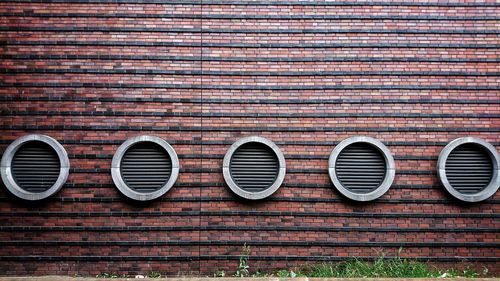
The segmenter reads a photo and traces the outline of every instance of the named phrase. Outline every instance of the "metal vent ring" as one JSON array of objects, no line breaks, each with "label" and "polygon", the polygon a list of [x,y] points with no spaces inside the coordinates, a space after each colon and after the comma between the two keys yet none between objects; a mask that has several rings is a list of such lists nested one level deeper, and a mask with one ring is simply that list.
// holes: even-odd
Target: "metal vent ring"
[{"label": "metal vent ring", "polygon": [[358,136],[346,139],[337,145],[330,154],[329,163],[329,175],[335,187],[345,196],[356,201],[371,201],[383,195],[391,186],[395,176],[395,163],[391,153],[387,147],[379,141],[370,137]]},{"label": "metal vent ring", "polygon": [[437,171],[440,182],[451,195],[460,200],[468,202],[477,202],[485,200],[495,194],[500,185],[499,171],[500,161],[497,150],[490,144],[482,139],[470,137],[465,137],[456,139],[450,142],[441,152],[438,159]]},{"label": "metal vent ring", "polygon": [[265,198],[273,194],[281,185],[284,180],[286,169],[285,159],[280,149],[271,141],[261,137],[253,136],[240,139],[231,146],[224,157],[223,168],[223,176],[230,189],[239,196],[251,200],[257,200]]},{"label": "metal vent ring", "polygon": [[113,181],[120,192],[131,199],[141,201],[146,201],[155,199],[163,195],[171,189],[177,179],[179,172],[179,163],[177,155],[174,149],[164,140],[160,138],[152,136],[139,136],[127,140],[118,148],[113,158],[111,170]]},{"label": "metal vent ring", "polygon": [[61,144],[54,139],[45,135],[34,134],[21,137],[8,146],[1,160],[1,173],[2,179],[5,185],[10,192],[19,198],[32,201],[44,199],[58,192],[64,185],[69,175],[70,162],[67,153]]}]

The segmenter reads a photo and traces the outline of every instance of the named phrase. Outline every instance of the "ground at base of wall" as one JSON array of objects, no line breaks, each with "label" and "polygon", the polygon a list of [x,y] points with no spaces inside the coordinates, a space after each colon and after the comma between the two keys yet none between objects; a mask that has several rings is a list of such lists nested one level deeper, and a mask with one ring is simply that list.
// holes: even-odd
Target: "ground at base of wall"
[{"label": "ground at base of wall", "polygon": [[[293,278],[264,277],[260,278],[215,278],[199,277],[187,278],[171,277],[169,278],[143,278],[149,280],[157,280],[180,281],[245,281],[249,280],[254,281],[342,281],[346,280],[351,281],[368,281],[372,280],[377,281],[402,281],[406,280],[417,281],[428,281],[439,280],[454,281],[473,280],[470,278],[445,278],[447,279],[439,278],[309,278],[305,277]],[[36,277],[0,277],[0,281],[95,281],[104,280],[101,278],[71,277],[64,276],[40,276]],[[495,281],[500,280],[500,278],[473,278],[474,281]],[[121,281],[130,280],[137,280],[141,278],[113,278],[113,280]]]}]

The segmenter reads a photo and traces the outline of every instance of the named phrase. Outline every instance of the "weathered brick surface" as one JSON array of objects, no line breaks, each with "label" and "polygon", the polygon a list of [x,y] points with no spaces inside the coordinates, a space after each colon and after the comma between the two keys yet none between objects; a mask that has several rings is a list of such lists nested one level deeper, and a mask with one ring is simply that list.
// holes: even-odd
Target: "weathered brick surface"
[{"label": "weathered brick surface", "polygon": [[[271,270],[325,260],[341,261],[356,255],[365,258],[396,254],[402,246],[402,256],[423,259],[443,267],[469,265],[499,273],[499,193],[483,203],[464,204],[452,199],[440,186],[434,170],[439,152],[452,139],[465,136],[481,137],[500,148],[498,36],[499,5],[494,1],[317,2],[299,1],[176,1],[38,0],[0,2],[1,82],[0,150],[4,150],[11,141],[30,132],[52,135],[64,145],[70,157],[71,171],[67,184],[55,197],[40,203],[21,202],[0,189],[0,275],[95,274],[103,272],[142,273],[154,270],[170,275],[211,274],[218,269],[235,270],[244,243],[251,246],[251,269]],[[175,186],[160,200],[141,205],[124,199],[114,187],[109,173],[113,152],[127,138],[142,134],[156,135],[167,140],[180,155],[181,173]],[[338,142],[353,135],[369,135],[386,143],[395,157],[397,170],[394,186],[381,198],[369,203],[351,203],[334,190],[327,174],[328,155]],[[239,138],[255,134],[275,141],[285,154],[288,171],[283,185],[269,200],[247,203],[236,198],[225,186],[221,171],[222,159],[228,147]]]}]

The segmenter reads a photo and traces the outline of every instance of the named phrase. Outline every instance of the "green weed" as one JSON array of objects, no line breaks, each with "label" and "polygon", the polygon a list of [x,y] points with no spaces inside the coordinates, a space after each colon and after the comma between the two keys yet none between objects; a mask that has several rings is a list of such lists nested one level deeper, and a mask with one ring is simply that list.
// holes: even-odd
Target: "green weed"
[{"label": "green weed", "polygon": [[250,275],[249,269],[250,267],[248,264],[248,259],[251,252],[250,246],[247,246],[246,243],[243,247],[242,253],[239,260],[239,264],[237,269],[234,275],[236,277],[249,277]]},{"label": "green weed", "polygon": [[161,272],[157,271],[150,271],[146,276],[149,278],[161,278],[162,276]]},{"label": "green weed", "polygon": [[127,278],[130,277],[126,274],[110,273],[102,273],[97,275],[96,274],[96,278]]},{"label": "green weed", "polygon": [[[472,278],[482,276],[477,272],[468,268],[461,271],[454,269],[440,270],[425,263],[409,259],[405,259],[400,257],[391,257],[389,258],[381,256],[371,263],[354,258],[348,261],[339,263],[325,263],[306,266],[297,271],[298,276],[316,277],[357,278],[421,278],[454,277],[463,277]],[[483,276],[487,274],[488,270],[484,270]],[[285,277],[291,277],[290,275]]]}]

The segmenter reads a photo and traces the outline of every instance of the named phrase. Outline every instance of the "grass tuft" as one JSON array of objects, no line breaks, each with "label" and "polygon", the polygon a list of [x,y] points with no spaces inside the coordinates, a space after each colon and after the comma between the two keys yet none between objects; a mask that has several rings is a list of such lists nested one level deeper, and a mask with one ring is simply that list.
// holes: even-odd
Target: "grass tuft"
[{"label": "grass tuft", "polygon": [[[275,276],[283,278],[306,277],[329,278],[434,278],[457,277],[473,278],[478,277],[487,277],[489,273],[487,268],[484,268],[483,272],[479,273],[474,270],[467,267],[465,270],[449,269],[443,271],[429,264],[410,259],[401,258],[400,254],[404,250],[400,248],[396,257],[386,257],[383,255],[371,262],[364,261],[356,258],[351,259],[346,262],[311,264],[292,269],[283,269],[273,273],[263,272],[257,270],[254,274],[250,274],[250,270],[249,257],[251,253],[250,247],[245,244],[241,253],[239,264],[233,277],[270,277]],[[225,277],[227,273],[223,270],[218,270],[213,277]]]},{"label": "grass tuft", "polygon": [[[479,273],[471,269],[467,269],[462,271],[455,269],[450,269],[443,271],[433,267],[425,263],[406,259],[399,257],[393,257],[389,258],[381,256],[371,263],[354,258],[348,261],[339,263],[325,263],[308,265],[294,270],[281,270],[277,272],[277,277],[293,277],[297,276],[302,277],[337,278],[426,278],[449,277],[461,277],[472,278],[482,276]],[[487,274],[486,270],[483,275]]]}]

